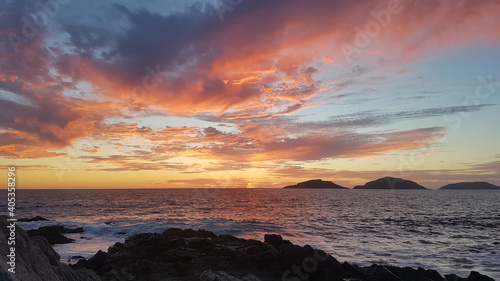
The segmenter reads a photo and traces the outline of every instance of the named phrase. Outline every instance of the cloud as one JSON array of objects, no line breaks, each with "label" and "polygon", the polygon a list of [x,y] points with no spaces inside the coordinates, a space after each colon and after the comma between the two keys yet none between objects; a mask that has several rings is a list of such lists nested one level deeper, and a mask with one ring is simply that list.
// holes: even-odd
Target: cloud
[{"label": "cloud", "polygon": [[300,125],[308,127],[312,127],[317,129],[324,128],[351,127],[367,127],[390,124],[403,119],[422,119],[456,114],[461,113],[475,112],[487,107],[496,106],[492,104],[485,104],[481,105],[459,106],[429,108],[420,110],[412,110],[391,112],[369,111],[359,112],[345,115],[331,116],[328,121],[303,122]]},{"label": "cloud", "polygon": [[[58,63],[60,72],[69,73],[73,78],[91,81],[112,97],[159,106],[174,114],[191,114],[203,111],[226,112],[232,110],[234,115],[272,114],[278,112],[285,114],[293,112],[292,108],[300,108],[323,89],[320,80],[314,77],[319,72],[314,66],[314,58],[310,55],[312,48],[322,53],[329,44],[338,45],[355,37],[354,28],[372,20],[370,12],[384,7],[386,2],[317,1],[312,5],[297,1],[252,1],[252,3],[243,3],[222,23],[216,16],[216,9],[208,4],[202,9],[188,9],[184,12],[165,15],[156,14],[146,10],[133,11],[121,6],[115,6],[130,23],[126,32],[104,40],[104,32],[92,31],[85,27],[66,26],[73,45],[86,52],[109,44],[104,60],[101,56],[64,55]],[[478,35],[472,27],[462,23],[463,19],[479,22],[483,32],[495,40],[497,35],[491,22],[497,2],[491,1],[478,3],[464,2],[457,5],[447,2],[418,1],[409,3],[402,1],[403,9],[401,14],[392,16],[392,22],[386,27],[374,46],[384,46],[403,51],[404,55],[419,54],[429,47],[443,47],[452,44],[466,44]],[[365,74],[370,68],[366,65],[354,65],[350,74],[355,77]],[[406,15],[412,15],[422,19],[418,24],[408,21]],[[452,27],[463,29],[462,37],[453,36]],[[352,79],[339,83],[337,87],[347,87],[353,83]],[[436,20],[449,17],[453,24],[446,24]],[[420,38],[416,46],[410,38]],[[328,50],[340,61],[342,54],[333,54]],[[181,102],[183,107],[174,106]],[[421,42],[431,42],[427,46]]]},{"label": "cloud", "polygon": [[49,158],[54,158],[68,155],[67,153],[55,152],[50,151],[50,147],[44,146],[40,146],[37,141],[36,138],[23,135],[19,132],[15,131],[7,131],[0,133],[0,156],[9,159],[26,159]]},{"label": "cloud", "polygon": [[[416,61],[427,53],[468,45],[479,40],[498,42],[498,1],[402,1],[402,13],[391,16],[391,22],[363,49],[359,61],[344,67],[345,56],[340,50],[341,43],[352,43],[356,36],[355,27],[363,28],[373,19],[371,13],[387,7],[387,1],[318,0],[313,2],[296,0],[255,0],[243,2],[220,21],[216,7],[208,3],[169,13],[162,13],[127,3],[117,4],[99,3],[100,10],[89,20],[68,17],[64,11],[35,37],[19,47],[19,53],[13,52],[6,36],[12,32],[22,34],[23,16],[29,16],[36,7],[26,1],[9,1],[0,19],[1,49],[0,66],[0,90],[22,97],[27,103],[4,99],[0,100],[0,126],[7,128],[0,146],[4,157],[14,158],[59,156],[50,149],[70,146],[78,140],[89,137],[117,146],[126,138],[144,139],[141,149],[122,143],[128,150],[123,154],[103,155],[102,145],[84,147],[83,152],[91,154],[78,159],[90,163],[105,163],[115,170],[172,169],[185,166],[169,164],[167,160],[180,155],[206,160],[215,159],[233,164],[225,166],[212,166],[219,170],[238,166],[247,161],[314,161],[330,158],[367,157],[395,151],[416,149],[434,145],[445,132],[442,127],[414,128],[392,132],[358,131],[403,119],[419,119],[480,110],[489,105],[438,107],[419,110],[384,112],[376,110],[333,116],[327,121],[310,122],[302,121],[298,113],[313,106],[325,96],[357,85],[360,78],[392,64],[403,65]],[[157,130],[128,120],[143,114],[189,117],[233,125],[238,130],[228,134],[215,127],[167,127]],[[67,93],[80,91],[81,82],[88,82],[90,97],[76,98]],[[324,64],[333,65],[341,74],[324,73]],[[343,94],[334,98],[341,99],[355,95]],[[134,162],[141,156],[144,163]]]}]

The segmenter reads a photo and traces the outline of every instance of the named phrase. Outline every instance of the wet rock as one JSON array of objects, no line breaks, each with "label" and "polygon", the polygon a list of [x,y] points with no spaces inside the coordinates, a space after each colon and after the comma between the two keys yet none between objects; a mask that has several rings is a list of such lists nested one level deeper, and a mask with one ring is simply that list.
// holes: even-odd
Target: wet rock
[{"label": "wet rock", "polygon": [[392,272],[386,267],[381,265],[373,265],[366,269],[366,275],[370,280],[375,281],[402,281],[402,279],[401,279]]},{"label": "wet rock", "polygon": [[446,275],[445,276],[446,280],[449,281],[493,281],[495,280],[487,276],[481,274],[475,271],[471,271],[470,275],[466,278],[462,278],[454,274]]},{"label": "wet rock", "polygon": [[200,281],[239,281],[241,280],[230,275],[225,272],[221,271],[215,272],[211,270],[207,270],[202,273],[199,278]]},{"label": "wet rock", "polygon": [[[19,227],[15,228],[16,239],[16,257],[15,274],[12,274],[7,271],[7,263],[8,247],[0,246],[0,280],[13,281],[43,281],[47,280],[56,281],[101,281],[94,271],[86,269],[74,270],[71,267],[60,262],[60,257],[49,244],[46,238],[42,237],[29,237],[27,233]],[[10,235],[10,231],[7,227],[7,216],[0,216],[0,245],[7,245],[7,239]]]},{"label": "wet rock", "polygon": [[265,242],[268,243],[273,246],[277,249],[279,249],[282,244],[284,244],[284,240],[283,240],[282,236],[275,234],[265,234],[264,239]]},{"label": "wet rock", "polygon": [[[315,249],[310,246],[300,246],[292,244],[276,234],[265,235],[264,241],[240,239],[231,235],[219,235],[206,231],[169,229],[161,233],[145,233],[131,236],[122,243],[117,243],[106,252],[98,252],[93,258],[79,262],[72,266],[76,269],[83,268],[95,270],[103,280],[126,280],[132,276],[138,280],[260,280],[264,281],[279,280],[342,281],[444,281],[445,279],[435,271],[421,268],[415,269],[407,267],[403,268],[391,266],[374,265],[363,268],[339,262],[333,257],[320,250]],[[460,280],[477,281],[474,279],[456,279]],[[479,275],[470,274],[475,278]]]},{"label": "wet rock", "polygon": [[49,221],[49,220],[40,216],[37,216],[33,218],[21,218],[16,221],[20,222],[24,222],[41,221]]},{"label": "wet rock", "polygon": [[465,278],[466,281],[493,281],[495,280],[487,276],[481,274],[475,271],[472,271],[469,276],[470,277]]},{"label": "wet rock", "polygon": [[82,260],[77,263],[78,264],[85,265],[78,268],[86,268],[91,269],[98,272],[102,272],[102,268],[103,268],[105,264],[106,258],[108,254],[102,251],[98,251],[94,256],[87,260]]},{"label": "wet rock", "polygon": [[42,236],[46,238],[50,245],[59,244],[63,244],[70,243],[74,242],[74,239],[67,238],[67,237],[59,233],[41,233],[34,231],[29,230],[31,231],[28,231],[28,235],[31,237]]},{"label": "wet rock", "polygon": [[61,233],[82,233],[84,229],[80,227],[74,229],[66,228],[61,225],[55,225],[53,226],[45,226],[35,230],[31,230],[27,231],[27,232],[30,237],[41,236],[45,237],[51,245],[58,244],[72,243],[74,240],[66,237]]},{"label": "wet rock", "polygon": [[217,271],[217,272],[210,270],[206,270],[200,275],[199,280],[202,281],[260,281],[260,279],[255,276],[251,274],[248,274],[244,276],[240,279],[230,275],[227,273],[223,271]]},{"label": "wet rock", "polygon": [[70,259],[76,260],[77,259],[81,260],[86,259],[82,256],[78,255],[79,256],[72,256]]}]

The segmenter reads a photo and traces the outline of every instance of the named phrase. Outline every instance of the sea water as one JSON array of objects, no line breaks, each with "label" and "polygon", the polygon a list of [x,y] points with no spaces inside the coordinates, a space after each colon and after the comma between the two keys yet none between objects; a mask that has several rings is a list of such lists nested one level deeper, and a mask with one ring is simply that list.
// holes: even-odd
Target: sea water
[{"label": "sea water", "polygon": [[146,232],[160,232],[173,227],[211,230],[217,234],[230,234],[240,237],[262,240],[265,233],[277,233],[294,243],[301,245],[308,244],[326,251],[339,260],[361,265],[369,265],[373,263],[417,267],[437,270],[442,274],[454,273],[466,276],[472,270],[500,279],[500,191],[380,190],[260,189],[156,189],[152,190],[18,190],[16,216],[30,218],[38,215],[55,221],[46,221],[18,223],[27,230],[46,225],[61,224],[67,227],[84,227],[83,233],[65,235],[76,240],[74,244],[54,245],[63,260],[79,255],[89,258],[99,250],[105,250],[116,242],[122,242],[130,235]]}]

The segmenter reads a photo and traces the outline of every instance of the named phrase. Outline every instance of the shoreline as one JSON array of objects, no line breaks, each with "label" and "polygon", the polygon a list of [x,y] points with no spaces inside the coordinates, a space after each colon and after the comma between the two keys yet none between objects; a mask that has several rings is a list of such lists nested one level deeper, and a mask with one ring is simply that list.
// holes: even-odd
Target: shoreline
[{"label": "shoreline", "polygon": [[[114,275],[115,280],[146,280],[140,278],[150,278],[150,280],[164,280],[160,278],[175,278],[172,280],[199,280],[206,278],[228,274],[244,280],[407,280],[446,280],[494,280],[483,275],[474,272],[467,278],[462,278],[455,275],[440,275],[436,270],[414,269],[393,266],[375,265],[360,267],[345,262],[341,263],[323,251],[307,246],[294,245],[277,234],[267,234],[262,241],[238,238],[231,235],[217,235],[210,231],[186,229],[169,229],[161,233],[145,233],[133,235],[127,238],[124,243],[117,242],[105,252],[100,251],[91,258],[79,262],[73,266],[63,265],[58,259],[57,264],[63,268],[70,268],[75,272],[86,272],[88,279],[73,279],[77,280],[100,280],[93,277],[92,271],[102,280],[109,280]],[[17,226],[16,232],[27,244],[32,243],[46,248],[42,252],[55,252],[53,248],[42,242],[46,238],[34,237],[29,238],[24,230]],[[5,230],[6,219],[2,218],[2,230]],[[259,279],[242,278],[248,274]],[[154,271],[140,271],[144,267],[149,268]],[[394,275],[400,279],[384,279]],[[153,275],[160,279],[151,279]],[[407,279],[411,278],[420,277],[420,279]],[[2,231],[4,236],[8,233]]]},{"label": "shoreline", "polygon": [[[445,260],[435,260],[431,257],[422,256],[417,254],[411,254],[410,248],[405,252],[376,251],[378,246],[370,247],[370,244],[360,244],[357,252],[351,253],[348,244],[337,244],[334,242],[327,243],[322,240],[320,236],[314,235],[295,236],[299,233],[290,233],[288,229],[276,228],[269,228],[256,232],[249,232],[248,226],[242,228],[233,226],[232,231],[214,230],[213,225],[207,229],[205,224],[199,224],[195,226],[187,224],[179,224],[176,226],[169,223],[165,225],[161,223],[158,225],[131,232],[127,231],[119,235],[107,235],[100,232],[95,233],[95,225],[90,233],[83,223],[83,225],[76,222],[67,223],[59,221],[35,221],[34,223],[39,226],[44,226],[63,223],[63,225],[72,228],[78,228],[84,225],[85,233],[68,233],[63,236],[77,240],[73,243],[53,245],[54,249],[65,259],[60,262],[67,264],[71,264],[67,260],[75,256],[82,256],[86,258],[91,258],[99,249],[104,251],[118,242],[122,242],[129,236],[145,232],[162,232],[166,229],[173,227],[179,228],[206,229],[218,234],[230,233],[237,237],[248,239],[261,240],[265,233],[274,233],[285,234],[284,238],[288,239],[297,245],[304,245],[312,243],[313,247],[321,249],[335,257],[340,261],[345,261],[351,264],[366,267],[374,263],[385,265],[392,265],[400,267],[415,267],[432,268],[444,274],[455,274],[459,276],[467,276],[471,270],[474,270],[498,279],[498,272],[489,270],[483,267],[474,267],[468,266],[468,262],[476,260],[463,258],[463,262],[457,263],[441,263]],[[113,220],[105,222],[105,227],[119,231]],[[94,245],[101,244],[101,247],[88,248],[87,245]],[[435,242],[431,243],[425,240],[422,240],[427,247]],[[25,222],[18,224],[22,227]],[[85,253],[81,252],[85,249]],[[31,227],[25,229],[31,229]]]}]

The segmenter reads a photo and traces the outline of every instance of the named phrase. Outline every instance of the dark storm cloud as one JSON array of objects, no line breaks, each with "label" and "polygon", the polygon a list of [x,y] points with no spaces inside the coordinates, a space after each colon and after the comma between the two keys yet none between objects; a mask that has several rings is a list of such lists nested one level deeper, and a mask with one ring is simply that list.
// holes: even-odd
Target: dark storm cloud
[{"label": "dark storm cloud", "polygon": [[111,35],[103,29],[85,26],[71,25],[67,25],[65,28],[66,32],[71,36],[70,39],[73,48],[83,55],[88,54],[94,50],[98,48],[107,46],[108,40],[111,36]]},{"label": "dark storm cloud", "polygon": [[132,76],[144,76],[144,69],[148,66],[154,66],[161,64],[162,71],[167,71],[183,64],[189,59],[203,60],[202,55],[207,52],[208,47],[198,42],[202,37],[219,23],[215,15],[215,8],[207,4],[204,11],[200,11],[195,9],[190,9],[182,13],[177,13],[167,16],[152,13],[146,10],[131,12],[126,7],[119,5],[115,5],[116,9],[123,13],[128,19],[131,25],[125,34],[116,38],[116,47],[113,52],[122,67],[129,71]]}]

